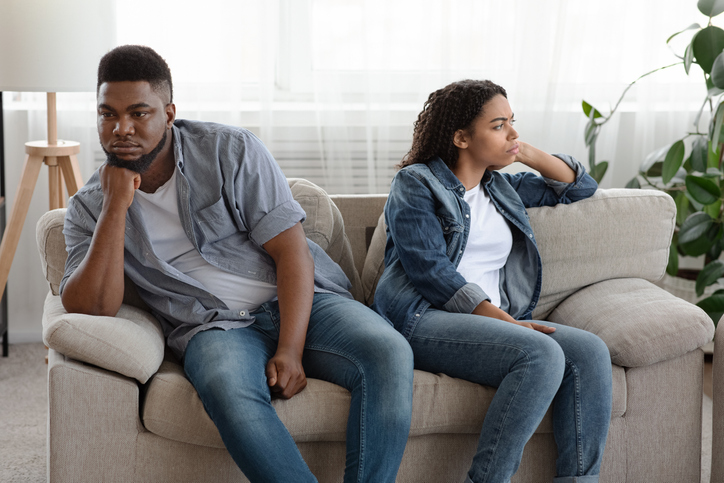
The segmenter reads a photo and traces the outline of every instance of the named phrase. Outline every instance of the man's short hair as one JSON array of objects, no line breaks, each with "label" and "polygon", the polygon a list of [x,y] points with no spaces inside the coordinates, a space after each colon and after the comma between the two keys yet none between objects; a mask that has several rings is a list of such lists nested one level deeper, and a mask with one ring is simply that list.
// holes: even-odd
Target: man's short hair
[{"label": "man's short hair", "polygon": [[97,93],[104,82],[143,81],[147,81],[159,95],[169,95],[169,102],[173,102],[173,88],[170,70],[165,60],[156,52],[147,46],[135,45],[123,45],[110,51],[101,58],[98,69]]}]

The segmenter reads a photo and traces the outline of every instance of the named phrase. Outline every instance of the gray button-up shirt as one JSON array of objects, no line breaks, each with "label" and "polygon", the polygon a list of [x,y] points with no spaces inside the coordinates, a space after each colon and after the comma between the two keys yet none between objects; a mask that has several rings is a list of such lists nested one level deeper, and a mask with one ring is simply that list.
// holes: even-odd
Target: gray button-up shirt
[{"label": "gray button-up shirt", "polygon": [[[219,268],[250,279],[276,284],[276,268],[273,260],[261,245],[305,219],[305,212],[293,198],[286,179],[274,159],[259,139],[245,129],[205,122],[178,120],[173,125],[173,149],[179,173],[177,183],[179,216],[186,235],[207,262]],[[161,322],[170,348],[181,358],[191,337],[200,331],[212,328],[232,329],[248,326],[254,319],[248,313],[231,310],[218,298],[209,292],[198,282],[157,257],[150,242],[139,204],[134,200],[126,216],[124,264],[125,274],[136,284],[140,295]],[[98,171],[69,202],[64,227],[68,256],[60,291],[84,258],[89,248],[103,202],[103,195]],[[315,291],[336,293],[349,297],[350,283],[342,270],[319,246],[307,240],[315,262]]]}]

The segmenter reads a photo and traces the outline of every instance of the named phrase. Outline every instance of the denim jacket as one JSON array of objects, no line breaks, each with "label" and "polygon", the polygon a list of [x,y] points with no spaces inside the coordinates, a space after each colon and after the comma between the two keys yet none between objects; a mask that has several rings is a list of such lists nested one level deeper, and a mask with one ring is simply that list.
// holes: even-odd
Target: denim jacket
[{"label": "denim jacket", "polygon": [[[470,229],[470,208],[464,200],[465,187],[439,157],[426,164],[421,163],[408,166],[399,171],[393,180],[384,212],[387,223],[387,242],[385,252],[385,270],[377,286],[373,308],[395,326],[409,340],[422,315],[430,307],[451,312],[471,313],[479,303],[491,298],[476,284],[467,282],[456,269],[465,249]],[[512,174],[488,171],[481,181],[495,206],[511,227],[513,242],[511,252],[500,276],[501,308],[518,320],[528,320],[539,299],[542,282],[542,264],[526,208],[569,203],[592,196],[598,186],[578,161],[567,155],[556,155],[576,172],[576,180],[569,184],[541,177],[531,172]]]}]

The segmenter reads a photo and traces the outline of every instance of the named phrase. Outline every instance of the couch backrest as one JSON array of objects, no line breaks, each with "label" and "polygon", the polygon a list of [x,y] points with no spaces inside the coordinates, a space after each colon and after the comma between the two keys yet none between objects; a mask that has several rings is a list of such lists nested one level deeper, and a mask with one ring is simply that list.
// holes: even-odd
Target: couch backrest
[{"label": "couch backrest", "polygon": [[[533,316],[543,320],[560,302],[579,289],[600,281],[619,278],[640,278],[655,282],[663,276],[668,260],[669,248],[675,225],[675,205],[671,197],[663,192],[653,190],[601,189],[591,198],[568,205],[559,205],[555,207],[533,208],[528,211],[543,262],[543,284],[541,297]],[[385,227],[381,208],[375,212],[368,205],[365,215],[368,226],[372,219],[377,226],[365,254],[361,279],[366,303],[372,303],[376,284],[384,268]],[[346,216],[357,216],[354,210],[342,209],[346,224],[355,223]],[[361,236],[361,230],[350,235],[353,246],[368,241],[354,238]]]},{"label": "couch backrest", "polygon": [[[294,197],[306,212],[307,217],[303,225],[305,235],[326,251],[334,261],[339,264],[352,283],[352,294],[359,300],[363,300],[359,274],[356,268],[350,242],[346,234],[342,216],[326,192],[311,182],[301,179],[288,179]],[[53,294],[59,294],[59,285],[64,273],[65,263],[67,256],[64,236],[62,232],[65,213],[65,208],[48,212],[41,217],[36,226],[36,239],[40,254],[42,269]],[[126,278],[126,288],[124,296],[124,303],[141,308],[147,308],[137,293],[134,285]]]}]

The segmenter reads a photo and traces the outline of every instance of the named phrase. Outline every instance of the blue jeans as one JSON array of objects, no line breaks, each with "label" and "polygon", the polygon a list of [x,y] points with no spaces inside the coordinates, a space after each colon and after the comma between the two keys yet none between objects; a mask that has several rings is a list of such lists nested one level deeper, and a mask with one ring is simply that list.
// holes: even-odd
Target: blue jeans
[{"label": "blue jeans", "polygon": [[[325,380],[346,388],[351,394],[351,404],[347,426],[345,482],[394,482],[407,440],[411,418],[413,371],[413,357],[409,346],[402,336],[372,310],[357,302],[332,294],[315,294],[302,362],[307,377]],[[290,435],[273,408],[265,374],[265,366],[276,350],[279,333],[279,311],[277,302],[269,302],[254,313],[256,320],[250,327],[230,330],[207,330],[193,336],[185,353],[184,368],[235,462],[251,482],[316,482]]]},{"label": "blue jeans", "polygon": [[548,322],[542,322],[557,329],[550,335],[500,320],[469,314],[462,314],[430,309],[422,317],[410,338],[417,369],[451,376],[498,388],[485,417],[477,449],[466,482],[508,482],[519,466],[525,445],[540,423],[549,406],[553,403],[553,429],[558,451],[556,482],[597,482],[611,415],[611,363],[608,349],[601,339],[589,332]]}]

